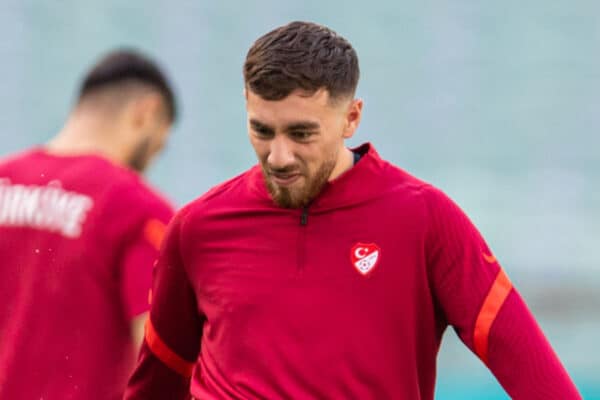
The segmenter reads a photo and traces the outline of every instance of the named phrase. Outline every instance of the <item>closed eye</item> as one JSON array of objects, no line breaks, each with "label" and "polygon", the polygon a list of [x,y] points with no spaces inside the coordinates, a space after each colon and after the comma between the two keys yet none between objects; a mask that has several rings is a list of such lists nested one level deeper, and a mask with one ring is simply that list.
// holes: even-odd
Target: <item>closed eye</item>
[{"label": "closed eye", "polygon": [[288,133],[291,138],[297,141],[306,141],[310,139],[315,133],[314,131],[292,131]]},{"label": "closed eye", "polygon": [[253,132],[254,132],[256,136],[262,139],[266,139],[270,138],[274,136],[274,129],[266,125],[255,120],[250,120],[250,126]]},{"label": "closed eye", "polygon": [[274,134],[275,133],[271,130],[267,128],[259,127],[252,127],[253,130],[257,136],[264,138],[269,138],[273,136]]}]

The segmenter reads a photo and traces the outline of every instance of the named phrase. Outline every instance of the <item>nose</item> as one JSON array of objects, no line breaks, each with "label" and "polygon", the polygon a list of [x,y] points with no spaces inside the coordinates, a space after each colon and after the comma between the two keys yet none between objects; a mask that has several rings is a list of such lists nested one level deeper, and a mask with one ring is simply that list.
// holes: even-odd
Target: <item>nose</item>
[{"label": "nose", "polygon": [[289,140],[283,135],[277,135],[270,141],[270,151],[268,156],[267,161],[271,168],[276,169],[280,169],[288,167],[294,163],[294,156],[293,147]]}]

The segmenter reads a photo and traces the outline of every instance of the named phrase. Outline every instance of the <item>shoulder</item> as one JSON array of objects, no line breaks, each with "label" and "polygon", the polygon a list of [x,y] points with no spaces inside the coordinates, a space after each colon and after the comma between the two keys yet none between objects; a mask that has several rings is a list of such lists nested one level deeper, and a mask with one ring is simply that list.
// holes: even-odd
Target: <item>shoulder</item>
[{"label": "shoulder", "polygon": [[111,221],[111,225],[120,231],[136,231],[145,226],[146,222],[155,220],[164,225],[168,223],[174,214],[174,207],[171,202],[157,190],[147,183],[141,175],[134,171],[111,162],[101,157],[89,156],[72,162],[71,168],[78,168],[78,175],[75,179],[79,185],[92,195],[97,206],[96,212],[97,217],[105,221]]},{"label": "shoulder", "polygon": [[117,169],[108,174],[114,181],[110,184],[110,188],[101,199],[96,217],[108,223],[101,224],[105,235],[116,238],[120,241],[128,240],[132,243],[137,243],[142,238],[155,248],[159,248],[166,229],[174,214],[174,207],[162,194],[145,182],[143,178],[132,171],[122,171]]},{"label": "shoulder", "polygon": [[361,182],[361,185],[366,185],[371,191],[394,196],[406,196],[416,198],[420,196],[432,186],[429,183],[419,178],[380,156],[376,150],[369,142],[354,150],[365,152],[358,165],[354,167],[357,180]]},{"label": "shoulder", "polygon": [[108,202],[113,205],[120,204],[124,212],[133,215],[139,215],[142,219],[155,218],[163,222],[168,222],[174,213],[175,207],[166,197],[155,188],[150,185],[140,176],[133,172],[128,171],[124,174],[117,174],[118,178],[108,196]]},{"label": "shoulder", "polygon": [[384,192],[389,196],[393,197],[396,201],[401,199],[405,201],[411,202],[416,206],[426,206],[431,200],[435,202],[437,197],[445,197],[442,191],[438,189],[430,183],[421,179],[401,168],[385,160],[381,160],[380,165],[381,170],[380,175]]},{"label": "shoulder", "polygon": [[425,224],[427,225],[445,218],[450,218],[464,215],[463,211],[459,207],[444,191],[432,184],[415,176],[401,168],[385,160],[381,160],[379,164],[380,166],[381,191],[385,193],[387,198],[391,200],[397,205],[411,209],[415,216],[420,216]]},{"label": "shoulder", "polygon": [[13,153],[1,156],[0,157],[0,170],[13,167],[20,164],[29,164],[36,161],[37,155],[42,151],[38,148],[31,148],[29,149],[23,150]]},{"label": "shoulder", "polygon": [[428,182],[410,173],[396,165],[382,158],[372,148],[370,160],[371,164],[370,167],[371,175],[377,176],[373,180],[378,180],[385,193],[397,196],[403,196],[412,198],[426,206],[434,206],[445,203],[453,203],[451,199],[440,189]]}]

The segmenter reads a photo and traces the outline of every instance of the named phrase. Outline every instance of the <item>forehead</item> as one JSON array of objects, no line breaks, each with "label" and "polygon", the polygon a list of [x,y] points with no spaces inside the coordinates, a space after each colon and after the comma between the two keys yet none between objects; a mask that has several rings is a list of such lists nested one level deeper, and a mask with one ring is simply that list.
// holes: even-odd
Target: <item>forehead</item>
[{"label": "forehead", "polygon": [[246,106],[249,119],[254,119],[266,124],[276,126],[293,122],[298,120],[311,121],[316,123],[320,123],[325,119],[337,113],[338,109],[330,100],[328,91],[321,89],[313,94],[309,95],[299,91],[293,92],[282,100],[266,100],[249,90],[246,93]]}]

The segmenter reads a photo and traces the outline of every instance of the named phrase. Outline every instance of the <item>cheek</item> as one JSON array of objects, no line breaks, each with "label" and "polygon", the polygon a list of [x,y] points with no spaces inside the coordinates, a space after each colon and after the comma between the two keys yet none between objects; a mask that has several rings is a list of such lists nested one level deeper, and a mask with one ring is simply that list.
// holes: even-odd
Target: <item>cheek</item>
[{"label": "cheek", "polygon": [[306,146],[305,146],[297,150],[296,155],[296,159],[300,164],[304,168],[311,174],[315,173],[319,168],[323,162],[323,144]]},{"label": "cheek", "polygon": [[158,134],[154,135],[154,139],[152,145],[152,150],[156,151],[157,152],[163,149],[167,143],[168,137],[170,130],[170,125],[161,125],[159,128]]},{"label": "cheek", "polygon": [[161,150],[165,147],[166,143],[166,138],[165,136],[161,136],[155,141],[153,150],[157,152]]},{"label": "cheek", "polygon": [[335,160],[341,141],[334,137],[329,136],[321,144],[320,148],[313,150],[316,152],[313,154],[318,154],[319,162],[324,163],[329,161],[333,158]]},{"label": "cheek", "polygon": [[304,160],[310,175],[314,176],[321,171],[321,170],[325,165],[329,165],[336,162],[337,154],[338,144],[333,142],[328,142],[324,143],[321,143],[318,147],[314,147],[306,156]]}]

